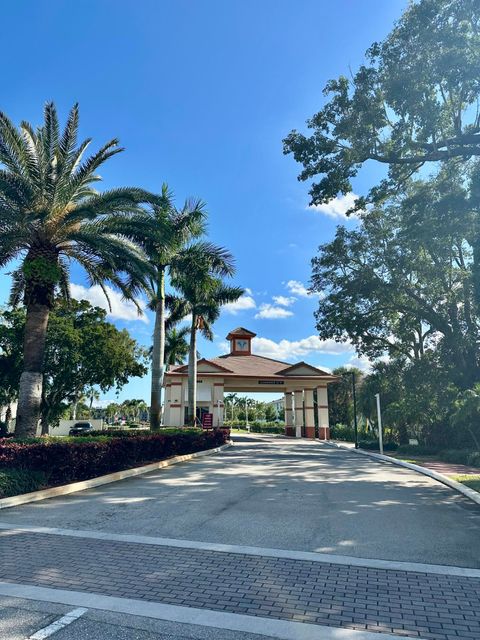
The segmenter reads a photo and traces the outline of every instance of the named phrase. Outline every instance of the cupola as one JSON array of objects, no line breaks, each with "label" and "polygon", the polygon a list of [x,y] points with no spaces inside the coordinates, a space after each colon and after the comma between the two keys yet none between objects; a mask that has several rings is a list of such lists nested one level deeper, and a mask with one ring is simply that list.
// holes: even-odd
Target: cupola
[{"label": "cupola", "polygon": [[256,335],[256,334],[242,327],[238,327],[229,333],[225,338],[230,341],[230,355],[240,356],[241,355],[251,355],[251,341]]}]

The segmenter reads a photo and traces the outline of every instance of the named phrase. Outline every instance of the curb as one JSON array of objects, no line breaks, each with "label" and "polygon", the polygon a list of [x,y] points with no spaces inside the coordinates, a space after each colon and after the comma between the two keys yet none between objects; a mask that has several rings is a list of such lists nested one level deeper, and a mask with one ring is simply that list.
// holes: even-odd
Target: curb
[{"label": "curb", "polygon": [[230,440],[227,444],[214,448],[174,457],[146,465],[125,470],[93,478],[88,480],[76,482],[65,485],[0,499],[0,509],[3,509],[28,503],[66,495],[129,478],[145,474],[149,472],[191,460],[196,458],[218,453],[232,446],[233,442]]},{"label": "curb", "polygon": [[349,452],[374,458],[382,462],[386,462],[412,470],[429,477],[455,490],[476,503],[480,505],[480,493],[452,479],[447,476],[415,464],[402,461],[392,457],[363,450],[348,447],[332,442],[324,442],[328,445]]}]

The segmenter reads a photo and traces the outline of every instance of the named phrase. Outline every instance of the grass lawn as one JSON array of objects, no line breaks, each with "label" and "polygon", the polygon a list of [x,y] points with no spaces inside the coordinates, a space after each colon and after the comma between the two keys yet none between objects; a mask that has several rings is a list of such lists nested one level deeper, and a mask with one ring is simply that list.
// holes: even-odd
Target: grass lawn
[{"label": "grass lawn", "polygon": [[480,493],[480,474],[476,475],[454,475],[448,476],[456,481],[461,483],[470,488]]},{"label": "grass lawn", "polygon": [[[448,474],[448,477],[480,493],[480,474]],[[425,462],[436,460],[436,458],[431,456],[427,456],[419,457],[421,456],[414,458],[398,458],[402,460],[402,461],[423,466]]]}]

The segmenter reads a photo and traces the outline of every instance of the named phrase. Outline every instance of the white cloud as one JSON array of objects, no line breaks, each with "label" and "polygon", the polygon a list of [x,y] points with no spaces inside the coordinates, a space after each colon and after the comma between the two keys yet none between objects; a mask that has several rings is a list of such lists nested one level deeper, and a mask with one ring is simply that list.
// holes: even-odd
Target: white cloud
[{"label": "white cloud", "polygon": [[293,316],[293,312],[279,306],[277,307],[271,304],[265,303],[260,306],[259,311],[254,317],[257,319],[273,319],[284,318],[288,317]]},{"label": "white cloud", "polygon": [[296,297],[291,297],[283,296],[279,295],[281,296],[273,296],[273,301],[277,304],[283,306],[287,306],[287,307],[291,305],[296,301]]},{"label": "white cloud", "polygon": [[253,338],[253,353],[267,357],[280,360],[299,360],[312,353],[320,353],[332,355],[349,355],[354,353],[353,347],[347,343],[338,343],[331,339],[322,341],[315,335],[295,341],[291,341],[284,339],[278,342],[266,338],[258,337]]},{"label": "white cloud", "polygon": [[251,295],[244,295],[234,302],[228,303],[221,308],[231,314],[236,315],[240,312],[243,311],[256,308],[256,304],[255,301]]},{"label": "white cloud", "polygon": [[352,192],[347,194],[338,196],[323,204],[315,205],[310,205],[308,208],[336,219],[358,218],[357,214],[346,215],[347,211],[353,207],[358,196]]},{"label": "white cloud", "polygon": [[[94,286],[89,288],[84,286],[72,283],[70,286],[71,297],[77,300],[87,300],[94,306],[101,307],[107,311],[107,316],[112,319],[131,320],[139,320],[146,323],[150,322],[145,313],[139,314],[134,302],[123,300],[121,294],[108,286],[105,287],[110,301],[111,311],[104,293],[99,285]],[[137,301],[143,311],[146,307],[145,301],[139,299]]]},{"label": "white cloud", "polygon": [[289,280],[285,285],[288,291],[293,294],[302,297],[310,297],[315,294],[310,293],[306,286],[302,282],[294,280]]},{"label": "white cloud", "polygon": [[345,364],[345,367],[350,368],[354,367],[360,369],[363,373],[368,373],[371,371],[373,363],[370,359],[365,356],[353,356],[349,361],[349,362]]}]

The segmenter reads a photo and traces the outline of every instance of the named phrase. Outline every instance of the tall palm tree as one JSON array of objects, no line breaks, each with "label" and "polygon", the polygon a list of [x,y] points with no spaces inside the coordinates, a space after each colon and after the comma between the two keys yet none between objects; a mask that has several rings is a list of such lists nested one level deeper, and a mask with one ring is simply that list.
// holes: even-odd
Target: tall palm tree
[{"label": "tall palm tree", "polygon": [[92,412],[93,407],[93,403],[96,399],[97,402],[100,398],[100,392],[96,389],[93,387],[89,387],[86,391],[86,395],[89,399],[89,405],[90,415]]},{"label": "tall palm tree", "polygon": [[152,429],[158,429],[161,423],[162,389],[165,370],[165,334],[166,328],[165,305],[165,281],[168,270],[173,267],[182,255],[189,242],[205,232],[206,211],[204,203],[197,199],[187,199],[181,209],[176,208],[173,201],[173,194],[164,183],[158,203],[153,205],[141,216],[130,221],[132,227],[131,237],[140,243],[148,257],[153,273],[147,289],[150,309],[155,312],[155,322],[153,336],[150,417],[150,425]]},{"label": "tall palm tree", "polygon": [[230,406],[231,408],[231,418],[232,424],[234,421],[234,414],[236,404],[237,406],[238,394],[236,393],[230,393],[225,396],[225,407]]},{"label": "tall palm tree", "polygon": [[91,285],[98,284],[104,291],[108,281],[119,289],[125,298],[135,300],[148,267],[141,250],[123,235],[122,226],[129,216],[141,212],[141,203],[158,201],[150,194],[138,188],[119,188],[99,193],[93,189],[93,184],[101,179],[96,172],[103,163],[122,150],[114,138],[89,157],[83,158],[91,139],[77,145],[78,105],[70,111],[64,130],[60,131],[56,108],[51,102],[45,106],[43,125],[35,130],[29,123],[23,121],[17,129],[4,113],[0,113],[0,268],[16,257],[21,259],[21,266],[13,273],[12,304],[18,304],[22,298],[26,308],[23,372],[20,381],[16,433],[22,436],[35,435],[38,423],[42,391],[45,339],[50,312],[56,291],[68,298],[69,292],[69,263],[74,260],[83,267]]},{"label": "tall palm tree", "polygon": [[173,328],[167,330],[165,338],[165,364],[168,365],[182,364],[189,353],[189,345],[186,339],[190,330],[188,326],[185,326],[179,329]]},{"label": "tall palm tree", "polygon": [[188,368],[188,415],[190,424],[195,425],[197,402],[196,398],[197,386],[197,334],[198,330],[207,340],[213,340],[212,324],[218,319],[222,305],[235,301],[245,292],[242,288],[229,286],[223,283],[220,275],[234,275],[233,257],[225,249],[218,249],[217,254],[222,256],[222,260],[216,261],[211,261],[211,254],[204,254],[200,251],[193,251],[188,260],[183,263],[182,268],[172,274],[172,283],[179,292],[181,297],[171,297],[170,302],[172,310],[172,318],[185,317],[191,314],[190,338]]}]

